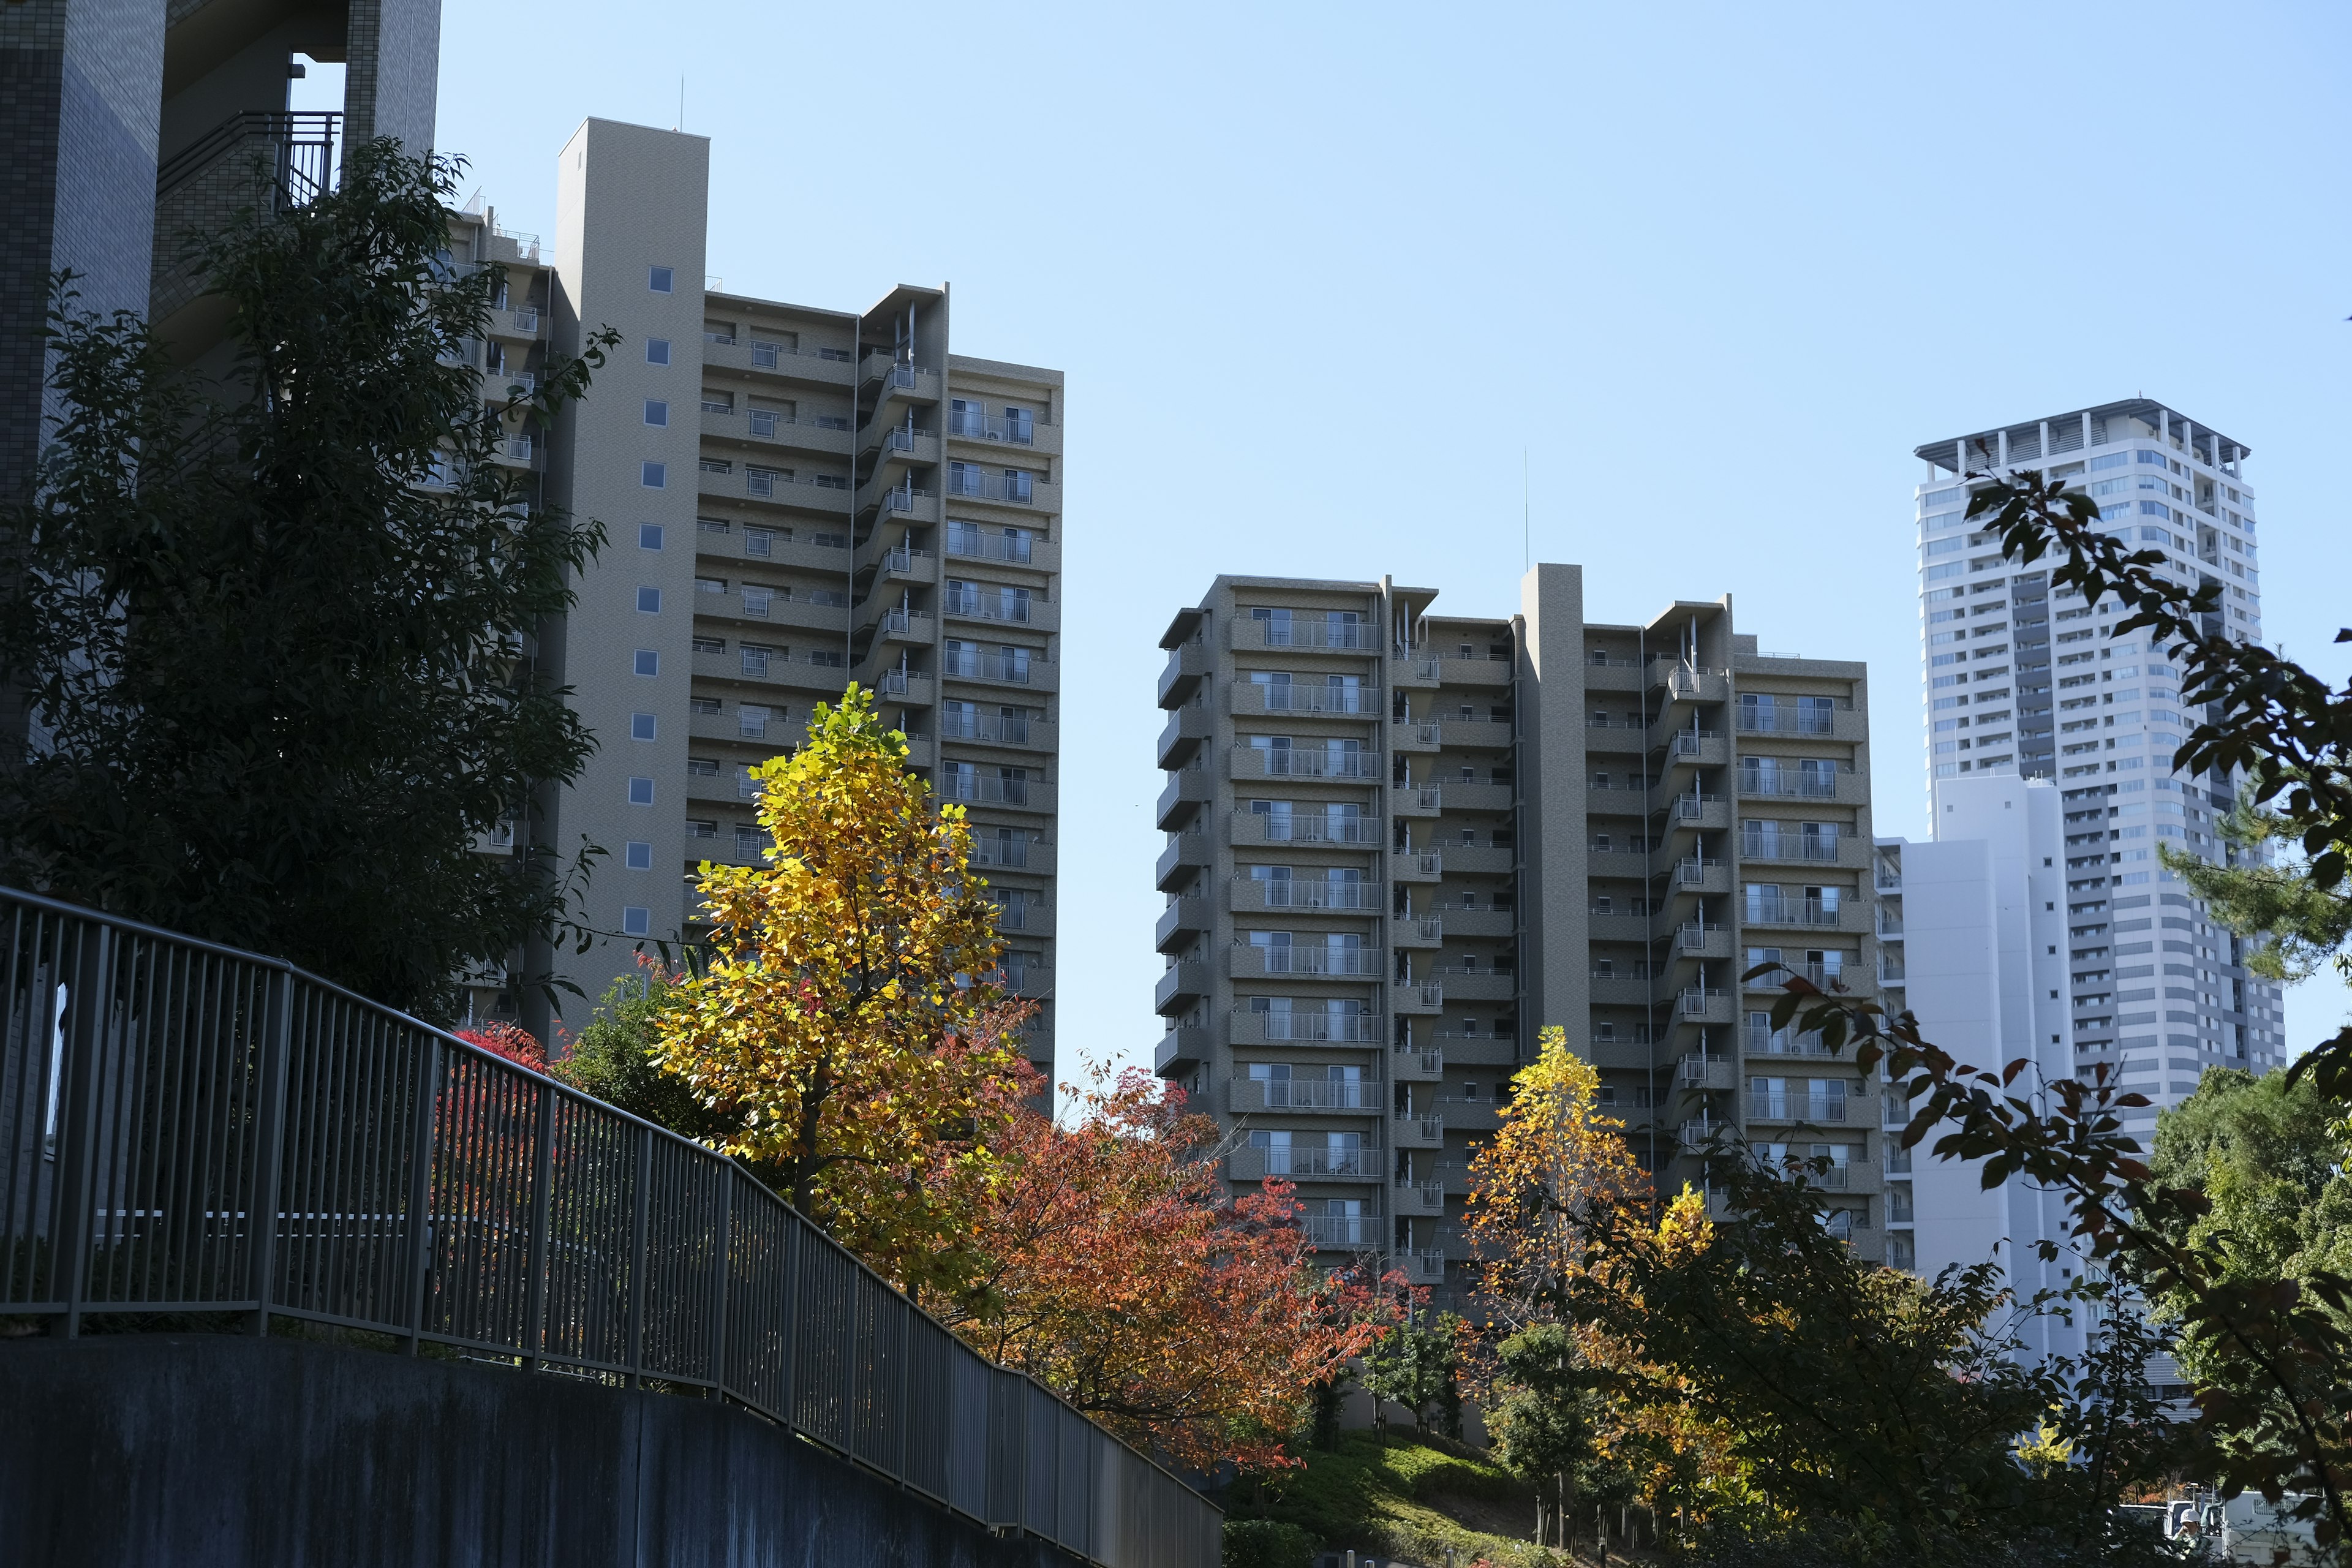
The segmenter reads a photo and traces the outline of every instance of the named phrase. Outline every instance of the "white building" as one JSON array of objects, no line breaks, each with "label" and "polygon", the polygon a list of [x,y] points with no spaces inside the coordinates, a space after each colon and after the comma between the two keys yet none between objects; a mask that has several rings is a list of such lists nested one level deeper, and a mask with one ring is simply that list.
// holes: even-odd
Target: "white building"
[{"label": "white building", "polygon": [[[2181,583],[2220,584],[2223,604],[2210,626],[2252,640],[2262,632],[2253,496],[2242,473],[2248,448],[2154,402],[2133,399],[1918,447],[1927,472],[1916,493],[1927,769],[1937,841],[1951,837],[1945,785],[1982,774],[2052,781],[2063,799],[2061,842],[2045,852],[2064,885],[2044,900],[2065,923],[2056,945],[2067,963],[2055,988],[2067,996],[2074,1074],[2103,1061],[2160,1108],[2186,1097],[2210,1064],[2264,1070],[2284,1060],[2281,988],[2246,973],[2242,942],[2218,928],[2155,854],[2162,841],[2207,857],[2225,854],[2212,829],[2234,795],[2228,776],[2175,774],[2169,760],[2198,716],[2181,708],[2179,673],[2144,633],[2119,639],[2110,630],[2124,613],[2112,598],[2093,608],[2075,591],[2052,592],[2047,561],[2025,570],[2002,558],[1997,535],[1966,527],[1967,475],[2040,469],[2083,485],[2100,503],[2104,527],[2138,550],[2159,549]],[[2126,1119],[2132,1131],[2153,1131],[2154,1108]]]}]

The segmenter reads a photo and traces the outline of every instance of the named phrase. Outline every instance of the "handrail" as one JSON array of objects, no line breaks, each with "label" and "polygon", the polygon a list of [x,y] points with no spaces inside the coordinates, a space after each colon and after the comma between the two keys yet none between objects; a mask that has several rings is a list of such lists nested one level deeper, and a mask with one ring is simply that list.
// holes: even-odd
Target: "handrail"
[{"label": "handrail", "polygon": [[49,1318],[68,1337],[102,1313],[235,1313],[257,1334],[277,1315],[393,1335],[412,1355],[427,1341],[519,1364],[698,1389],[731,1400],[989,1530],[1024,1530],[1107,1568],[1213,1568],[1219,1559],[1219,1512],[1181,1480],[1023,1374],[992,1364],[728,1158],[281,961],[2,888],[7,1043],[0,1062],[0,1314]]}]

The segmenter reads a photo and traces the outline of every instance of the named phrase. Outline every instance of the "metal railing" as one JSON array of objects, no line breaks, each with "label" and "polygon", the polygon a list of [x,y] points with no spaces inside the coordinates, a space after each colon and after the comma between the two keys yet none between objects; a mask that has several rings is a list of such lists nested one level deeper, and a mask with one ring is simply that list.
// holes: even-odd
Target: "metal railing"
[{"label": "metal railing", "polygon": [[986,1529],[1027,1531],[1108,1568],[1213,1568],[1219,1560],[1220,1514],[1181,1481],[1024,1376],[992,1364],[726,1158],[283,963],[1,889],[8,1017],[0,1076],[1,1314],[46,1318],[65,1337],[105,1314],[217,1313],[262,1334],[273,1314],[390,1335],[413,1355],[426,1341],[531,1370],[555,1368],[640,1387],[648,1380],[734,1402]]}]

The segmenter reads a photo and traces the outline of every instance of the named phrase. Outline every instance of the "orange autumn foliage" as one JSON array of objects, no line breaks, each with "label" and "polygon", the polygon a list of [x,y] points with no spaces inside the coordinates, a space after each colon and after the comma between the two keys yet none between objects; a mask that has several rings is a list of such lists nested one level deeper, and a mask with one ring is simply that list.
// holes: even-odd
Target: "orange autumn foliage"
[{"label": "orange autumn foliage", "polygon": [[1187,1110],[1183,1092],[1134,1068],[1112,1080],[1098,1068],[1066,1125],[1032,1112],[1020,1118],[1001,1153],[1010,1173],[982,1205],[977,1250],[990,1260],[980,1284],[948,1318],[960,1334],[990,1358],[1033,1375],[1112,1431],[1181,1467],[1266,1469],[1292,1464],[1283,1448],[1317,1383],[1331,1378],[1384,1330],[1396,1292],[1348,1270],[1328,1276],[1314,1267],[1286,1184],[1270,1181],[1258,1192],[1229,1196],[1220,1176],[1215,1123]]}]

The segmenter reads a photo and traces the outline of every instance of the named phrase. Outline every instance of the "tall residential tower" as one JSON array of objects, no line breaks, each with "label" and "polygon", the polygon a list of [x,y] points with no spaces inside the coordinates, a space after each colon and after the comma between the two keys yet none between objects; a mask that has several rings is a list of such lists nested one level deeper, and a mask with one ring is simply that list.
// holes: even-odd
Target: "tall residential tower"
[{"label": "tall residential tower", "polygon": [[[2200,716],[2182,706],[2179,673],[2146,633],[2112,635],[2124,612],[2111,597],[2094,608],[2075,591],[2053,592],[2046,564],[2021,570],[2002,557],[1997,535],[1968,527],[1965,508],[1971,476],[2039,469],[2083,486],[2100,504],[2103,527],[2136,548],[2159,550],[2178,582],[2219,586],[2222,601],[2206,628],[2252,639],[2262,634],[2254,498],[2242,473],[2247,447],[2155,402],[2132,399],[1928,444],[1916,449],[1927,469],[1916,493],[1929,784],[1990,773],[2053,780],[2062,794],[2071,1026],[2077,1068],[2105,1061],[2159,1107],[2186,1097],[2209,1064],[2263,1070],[2284,1059],[2281,989],[2244,969],[2244,942],[2218,927],[2155,853],[2162,843],[2210,858],[2227,856],[2213,829],[2233,801],[2231,777],[2175,773],[2170,758]],[[1933,789],[1937,837],[1945,837],[1941,795]],[[2139,1129],[2152,1125],[2153,1109],[2129,1119]]]},{"label": "tall residential tower", "polygon": [[1438,1284],[1464,1252],[1458,1233],[1466,1163],[1546,1025],[1601,1069],[1604,1093],[1643,1164],[1669,1183],[1706,1177],[1696,1152],[1718,1129],[1835,1160],[1837,1226],[1878,1256],[1882,1095],[1813,1039],[1770,1028],[1771,988],[1740,983],[1751,965],[1776,961],[1867,993],[1874,982],[1866,688],[1862,665],[1763,654],[1734,627],[1731,602],[1678,603],[1639,626],[1588,622],[1580,567],[1545,564],[1522,580],[1520,613],[1507,618],[1440,616],[1433,591],[1392,584],[1223,576],[1164,636],[1160,889],[1160,1069],[1244,1137],[1227,1167],[1236,1184],[1283,1176],[1296,1183],[1319,1246],[1393,1253],[1420,1281]]}]

